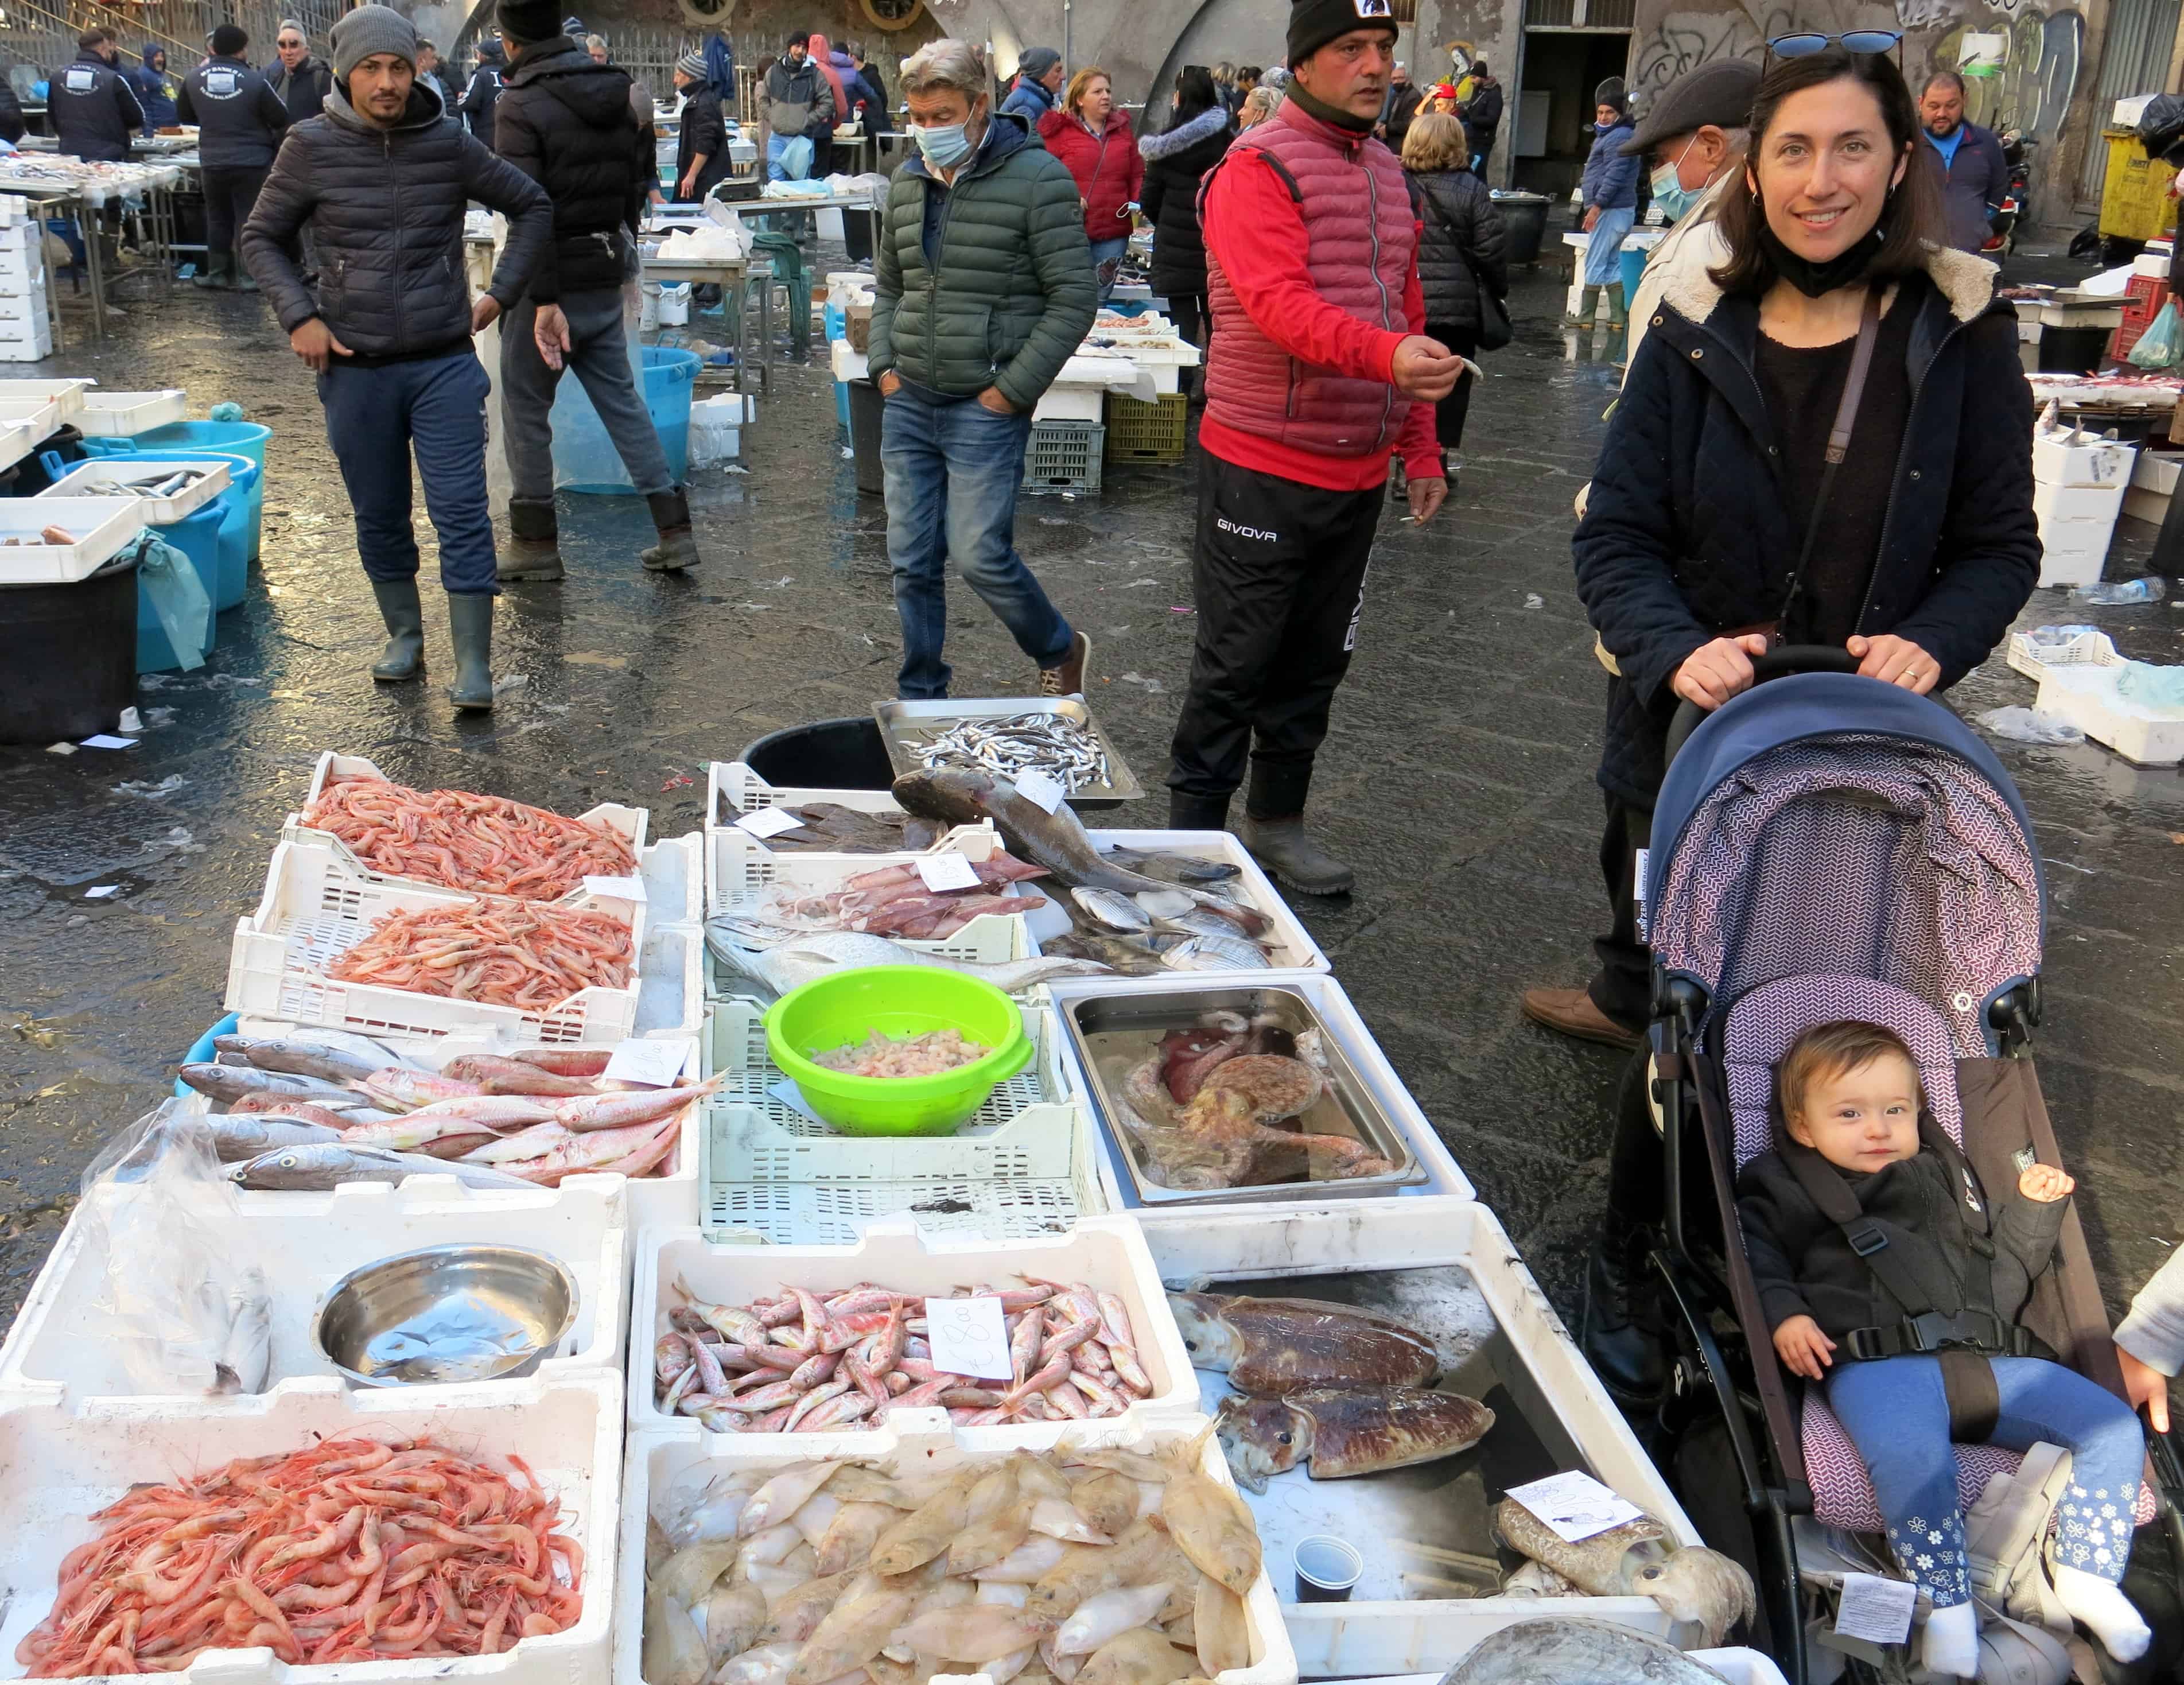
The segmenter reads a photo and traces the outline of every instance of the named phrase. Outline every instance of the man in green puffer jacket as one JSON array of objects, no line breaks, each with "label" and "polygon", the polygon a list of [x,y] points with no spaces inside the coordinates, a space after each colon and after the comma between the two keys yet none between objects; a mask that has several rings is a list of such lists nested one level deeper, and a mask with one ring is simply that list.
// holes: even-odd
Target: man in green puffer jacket
[{"label": "man in green puffer jacket", "polygon": [[1032,140],[1022,118],[989,114],[983,55],[971,44],[944,38],[904,62],[903,90],[918,152],[891,182],[875,259],[876,296],[869,339],[869,371],[886,399],[881,449],[894,588],[905,645],[897,686],[903,699],[945,698],[951,671],[944,660],[945,565],[949,555],[1039,668],[1040,695],[1082,694],[1090,641],[1061,617],[1012,545],[1013,516],[1035,405],[1092,326],[1097,294],[1078,187],[1064,165]]}]

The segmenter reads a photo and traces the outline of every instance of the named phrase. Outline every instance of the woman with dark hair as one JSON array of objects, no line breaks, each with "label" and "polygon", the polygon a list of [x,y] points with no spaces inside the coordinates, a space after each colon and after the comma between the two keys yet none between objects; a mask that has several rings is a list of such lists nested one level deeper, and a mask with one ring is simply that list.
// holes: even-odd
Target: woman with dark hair
[{"label": "woman with dark hair", "polygon": [[[1773,63],[1758,86],[1741,189],[1724,200],[1719,226],[1730,254],[1723,266],[1672,278],[1652,320],[1610,424],[1573,551],[1578,589],[1613,671],[1600,770],[1609,817],[1601,857],[1616,917],[1591,990],[1528,992],[1526,1014],[1568,1034],[1632,1046],[1649,1017],[1650,968],[1634,926],[1634,852],[1646,844],[1670,720],[1680,700],[1712,711],[1753,683],[1752,656],[1779,643],[1841,647],[1872,679],[1925,694],[1950,687],[1989,656],[2033,590],[2042,551],[2031,505],[2031,398],[2019,362],[2013,307],[1994,296],[1995,268],[1940,243],[1943,220],[1911,95],[1892,60],[1830,46]],[[1612,1387],[1635,1397],[1657,1392],[1663,1373],[1659,1347],[1630,1303],[1646,1232],[1663,1207],[1662,1160],[1640,1069],[1627,1091],[1611,1163],[1609,1211],[1591,1262],[1585,1331],[1590,1356]]]},{"label": "woman with dark hair", "polygon": [[1138,144],[1145,165],[1141,195],[1143,213],[1155,228],[1150,278],[1153,291],[1167,300],[1168,312],[1185,341],[1198,345],[1201,324],[1209,320],[1206,301],[1206,265],[1197,202],[1200,178],[1219,161],[1233,137],[1229,114],[1206,67],[1189,64],[1178,74],[1171,123],[1162,133],[1145,136]]}]

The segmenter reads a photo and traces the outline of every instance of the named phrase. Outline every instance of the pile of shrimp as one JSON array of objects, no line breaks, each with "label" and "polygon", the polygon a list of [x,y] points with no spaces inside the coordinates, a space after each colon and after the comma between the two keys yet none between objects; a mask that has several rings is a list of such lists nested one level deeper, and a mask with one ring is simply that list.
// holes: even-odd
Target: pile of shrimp
[{"label": "pile of shrimp", "polygon": [[487,896],[464,906],[394,912],[378,921],[365,938],[343,953],[326,972],[332,979],[387,986],[422,994],[535,1011],[548,1010],[588,986],[623,987],[631,975],[632,928],[608,914]]},{"label": "pile of shrimp", "polygon": [[35,1677],[70,1677],[181,1671],[206,1650],[268,1646],[289,1665],[418,1656],[460,1657],[493,1654],[574,1626],[581,1613],[582,1548],[554,1529],[560,1509],[519,1459],[508,1458],[520,1480],[421,1439],[389,1442],[354,1437],[324,1441],[286,1455],[241,1459],[188,1483],[139,1487],[93,1518],[104,1530],[61,1561],[55,1606],[17,1647],[16,1659]]},{"label": "pile of shrimp", "polygon": [[504,799],[459,790],[417,791],[381,778],[361,777],[327,784],[302,814],[303,823],[338,836],[365,865],[384,873],[461,889],[538,901],[554,901],[580,884],[586,875],[627,877],[638,870],[628,840],[609,829]]}]

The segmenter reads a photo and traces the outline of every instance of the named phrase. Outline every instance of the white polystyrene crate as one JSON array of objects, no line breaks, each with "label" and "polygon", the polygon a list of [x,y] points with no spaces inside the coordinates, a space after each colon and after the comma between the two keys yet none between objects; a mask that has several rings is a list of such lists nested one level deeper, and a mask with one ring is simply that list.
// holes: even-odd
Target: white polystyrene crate
[{"label": "white polystyrene crate", "polygon": [[[54,347],[49,326],[42,317],[31,323],[0,324],[0,362],[38,362],[53,354]],[[8,460],[17,460],[28,453],[28,445],[13,453],[12,459],[5,447],[0,447],[0,466]],[[17,335],[4,330],[20,326],[27,331]]]},{"label": "white polystyrene crate", "polygon": [[[1392,1196],[1408,1202],[1436,1197],[1468,1201],[1477,1197],[1473,1186],[1392,1066],[1337,980],[1331,974],[1300,971],[1176,973],[1153,978],[1057,978],[1043,985],[1054,1012],[1066,1014],[1072,1002],[1098,996],[1226,993],[1262,986],[1281,988],[1301,996],[1335,1040],[1378,1110],[1401,1130],[1426,1178]],[[1144,1219],[1156,1215],[1155,1208],[1140,1205],[1117,1157],[1126,1149],[1109,1138],[1095,1114],[1094,1124],[1103,1197],[1115,1209],[1128,1208]],[[1236,1208],[1276,1214],[1327,1203],[1301,1183],[1295,1201],[1252,1201]],[[1096,1114],[1093,1087],[1066,1032],[1061,1043],[1071,1082]],[[1215,1202],[1160,1207],[1164,1214],[1185,1221],[1195,1213],[1226,1208]],[[1362,1199],[1329,1197],[1337,1206],[1380,1205]]]},{"label": "white polystyrene crate", "polygon": [[633,1032],[643,979],[644,903],[581,893],[560,905],[606,912],[632,924],[634,952],[631,979],[623,987],[588,987],[540,1013],[426,995],[375,985],[336,981],[325,974],[336,957],[368,935],[375,921],[394,912],[464,905],[476,898],[458,890],[372,879],[355,865],[354,856],[324,834],[306,833],[276,845],[258,910],[238,921],[232,944],[225,1007],[230,1011],[378,1035],[437,1037],[456,1033],[492,1034],[545,1043],[614,1042]]},{"label": "white polystyrene crate", "polygon": [[49,304],[42,286],[34,285],[30,290],[19,293],[0,293],[0,326],[6,326],[20,335],[35,332],[34,325],[45,321]]},{"label": "white polystyrene crate", "polygon": [[[953,1296],[961,1290],[1031,1279],[1086,1285],[1118,1295],[1128,1314],[1134,1349],[1153,1387],[1150,1395],[1120,1417],[1100,1419],[1101,1426],[1196,1409],[1199,1385],[1139,1226],[1126,1217],[1086,1217],[1067,1234],[1008,1242],[926,1233],[906,1214],[872,1223],[851,1245],[766,1247],[709,1243],[696,1228],[647,1230],[638,1239],[631,1326],[628,1410],[632,1430],[663,1429],[693,1419],[664,1414],[657,1407],[651,1354],[655,1341],[671,1330],[668,1313],[681,1303],[675,1284],[710,1304],[747,1305],[760,1295],[772,1299],[791,1286],[834,1292],[862,1282],[915,1296]],[[846,1455],[872,1437],[876,1430],[854,1426],[830,1437]],[[947,1413],[935,1406],[932,1426],[944,1423]]]},{"label": "white polystyrene crate", "polygon": [[[142,533],[148,518],[142,500],[125,497],[83,497],[50,500],[36,498],[0,499],[0,584],[75,583],[98,571]],[[38,541],[47,527],[57,527],[75,536],[71,544],[51,544]],[[8,436],[20,439],[23,436],[18,429]],[[9,544],[16,537],[28,542]]]},{"label": "white polystyrene crate", "polygon": [[51,1610],[62,1558],[98,1532],[88,1517],[139,1484],[167,1482],[241,1459],[273,1454],[344,1435],[406,1442],[426,1435],[465,1456],[499,1462],[519,1457],[560,1506],[559,1528],[584,1550],[582,1614],[563,1633],[530,1638],[493,1657],[402,1660],[288,1667],[266,1649],[204,1651],[190,1667],[166,1677],[192,1685],[599,1685],[611,1664],[621,1471],[622,1415],[619,1376],[593,1374],[438,1389],[423,1403],[408,1389],[352,1390],[330,1379],[312,1379],[276,1394],[209,1401],[187,1411],[158,1400],[111,1400],[75,1414],[41,1400],[0,1403],[0,1510],[9,1520],[0,1534],[0,1579],[13,1594],[0,1608],[0,1650],[12,1660],[18,1643]]},{"label": "white polystyrene crate", "polygon": [[2050,667],[2041,672],[2036,710],[2061,715],[2093,739],[2138,766],[2167,766],[2184,759],[2184,709],[2159,708],[2122,696],[2117,687],[2125,659],[2115,656],[2113,661]]},{"label": "white polystyrene crate", "polygon": [[[1756,1649],[1740,1648],[1689,1649],[1684,1653],[1692,1660],[1714,1670],[1732,1685],[1786,1685],[1783,1674],[1771,1659]],[[1419,1674],[1386,1676],[1354,1682],[1354,1685],[1437,1685],[1449,1670],[1437,1667],[1433,1671]],[[1540,1610],[1535,1619],[1553,1620],[1552,1604]],[[1450,1658],[1452,1664],[1463,1659],[1460,1656]]]},{"label": "white polystyrene crate", "polygon": [[2063,535],[2074,542],[2051,541],[2044,543],[2036,586],[2045,589],[2071,588],[2098,583],[2105,569],[2111,533],[2092,527]]},{"label": "white polystyrene crate", "polygon": [[[1118,1448],[1150,1451],[1195,1437],[1206,1423],[1196,1414],[1118,1426],[1072,1421],[1037,1428],[919,1429],[891,1426],[860,1436],[733,1436],[704,1433],[694,1422],[630,1434],[621,1494],[623,1523],[613,1673],[614,1685],[660,1685],[644,1678],[641,1664],[647,1516],[654,1493],[744,1470],[774,1471],[823,1457],[849,1454],[893,1474],[948,1474],[967,1462],[987,1460],[1020,1448],[1042,1450],[1062,1442],[1088,1448]],[[1265,1569],[1244,1599],[1253,1660],[1251,1666],[1216,1675],[1216,1685],[1295,1685],[1300,1671],[1268,1572]],[[1217,1442],[1210,1436],[1201,1449],[1200,1467],[1208,1478],[1233,1491],[1234,1483]],[[990,1675],[935,1676],[959,1685],[990,1681]]]},{"label": "white polystyrene crate", "polygon": [[[1149,853],[1165,853],[1236,866],[1237,876],[1219,884],[1191,886],[1218,890],[1240,890],[1244,900],[1273,920],[1272,927],[1261,940],[1271,945],[1270,964],[1275,968],[1330,972],[1332,968],[1325,955],[1273,884],[1236,836],[1226,831],[1191,831],[1102,829],[1088,832],[1094,846],[1103,851],[1117,847]],[[1068,916],[1056,907],[1032,914],[1029,926],[1034,942],[1062,933]]]},{"label": "white polystyrene crate", "polygon": [[[493,1202],[442,1191],[444,1181],[348,1185],[328,1195],[280,1195],[270,1199],[215,1190],[216,1196],[233,1204],[220,1225],[225,1261],[238,1269],[259,1265],[270,1296],[271,1347],[268,1392],[305,1376],[338,1377],[314,1337],[318,1303],[342,1276],[375,1260],[425,1247],[460,1243],[515,1245],[549,1254],[571,1270],[577,1289],[577,1318],[569,1333],[537,1371],[543,1377],[619,1370],[624,1356],[631,1236],[619,1175],[571,1178],[561,1189],[509,1193]],[[95,1307],[106,1292],[108,1255],[103,1234],[93,1235],[93,1202],[78,1203],[0,1351],[0,1396],[39,1395],[77,1410],[102,1398],[142,1398]],[[202,1398],[171,1395],[167,1404],[194,1409]],[[410,1387],[410,1396],[437,1396],[447,1389]],[[118,1191],[109,1185],[97,1197],[111,1201]]]},{"label": "white polystyrene crate", "polygon": [[187,390],[173,388],[148,392],[87,392],[75,425],[87,437],[130,437],[187,419]]},{"label": "white polystyrene crate", "polygon": [[[803,806],[816,804],[832,805],[860,812],[894,815],[903,812],[889,791],[778,787],[770,784],[743,762],[712,762],[709,764],[705,830],[738,829],[736,821],[747,814],[775,806]],[[956,838],[972,830],[993,832],[990,820],[975,825],[954,827],[925,851],[935,852],[955,848]],[[777,851],[798,854],[819,852],[816,851]],[[765,841],[751,837],[764,850]]]},{"label": "white polystyrene crate", "polygon": [[[164,526],[181,520],[225,491],[231,481],[230,464],[223,460],[164,459],[133,455],[89,460],[73,467],[31,500],[35,503],[59,499],[117,498],[134,504],[146,524]],[[195,471],[200,477],[176,494],[155,499],[118,489],[120,482],[154,481],[182,471]]]},{"label": "white polystyrene crate", "polygon": [[[1491,1212],[1470,1200],[1432,1198],[1372,1202],[1370,1219],[1361,1220],[1359,1202],[1334,1201],[1308,1208],[1172,1208],[1137,1214],[1164,1283],[1220,1291],[1223,1281],[1454,1267],[1467,1274],[1517,1359],[1500,1376],[1529,1419],[1557,1421],[1586,1470],[1662,1522],[1683,1545],[1702,1543],[1699,1534],[1584,1358]],[[1649,1597],[1535,1599],[1487,1597],[1455,1599],[1357,1600],[1339,1604],[1284,1604],[1282,1612],[1304,1677],[1353,1679],[1442,1669],[1500,1627],[1548,1615],[1582,1615],[1641,1628],[1679,1642],[1694,1642],[1697,1628],[1680,1631]],[[1304,1487],[1326,1504],[1373,1501],[1369,1481]],[[1301,1474],[1276,1476],[1277,1481],[1309,1480]]]},{"label": "white polystyrene crate", "polygon": [[[345,856],[357,873],[372,883],[398,887],[408,885],[442,891],[448,886],[387,873],[365,864],[335,834],[305,825],[301,817],[328,783],[339,779],[368,777],[397,784],[368,759],[328,750],[319,755],[302,806],[286,818],[283,839],[318,838]],[[644,855],[649,825],[649,810],[604,802],[572,818],[619,833],[638,853],[641,873],[649,873]],[[698,918],[702,907],[695,885],[690,885],[679,902],[671,897],[666,905],[650,909],[650,916],[669,922]],[[585,904],[585,893],[580,887],[560,898],[559,905],[575,907]]]},{"label": "white polystyrene crate", "polygon": [[1107,388],[1104,385],[1056,384],[1043,393],[1032,411],[1034,421],[1079,421],[1099,422],[1102,418]]}]

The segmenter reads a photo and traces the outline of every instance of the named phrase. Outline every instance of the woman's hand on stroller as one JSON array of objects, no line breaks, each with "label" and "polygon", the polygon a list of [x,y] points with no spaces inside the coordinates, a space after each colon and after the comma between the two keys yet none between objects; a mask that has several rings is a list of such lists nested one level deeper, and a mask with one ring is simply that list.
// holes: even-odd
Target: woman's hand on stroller
[{"label": "woman's hand on stroller", "polygon": [[1787,1319],[1774,1331],[1773,1342],[1778,1356],[1783,1365],[1793,1373],[1810,1381],[1822,1381],[1825,1369],[1831,1364],[1831,1354],[1836,1348],[1836,1342],[1825,1334],[1813,1317],[1802,1314]]},{"label": "woman's hand on stroller", "polygon": [[2054,1202],[2069,1197],[2075,1189],[2075,1180],[2059,1168],[2036,1163],[2023,1170],[2019,1185],[2019,1193],[2025,1199],[2037,1202]]},{"label": "woman's hand on stroller", "polygon": [[1709,712],[1752,686],[1755,678],[1750,658],[1767,653],[1769,643],[1764,635],[1750,633],[1740,636],[1716,638],[1693,651],[1677,668],[1670,684],[1676,695]]},{"label": "woman's hand on stroller", "polygon": [[2115,1347],[2128,1398],[2134,1408],[2145,1408],[2153,1430],[2165,1435],[2169,1431],[2169,1378],[2119,1343]]},{"label": "woman's hand on stroller", "polygon": [[1940,663],[1922,647],[1914,642],[1889,633],[1870,638],[1853,635],[1845,642],[1847,653],[1861,661],[1860,674],[1925,695],[1934,689],[1941,673]]}]

